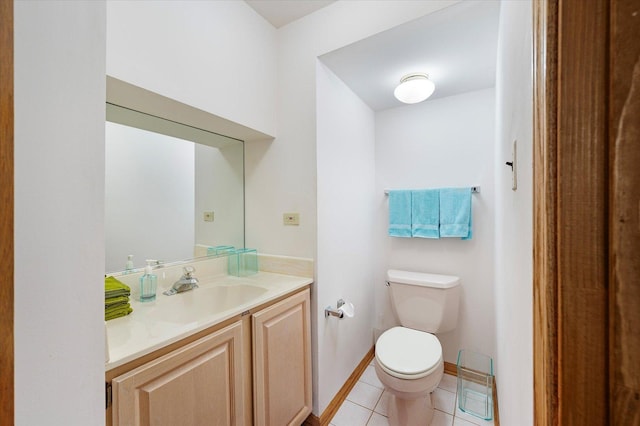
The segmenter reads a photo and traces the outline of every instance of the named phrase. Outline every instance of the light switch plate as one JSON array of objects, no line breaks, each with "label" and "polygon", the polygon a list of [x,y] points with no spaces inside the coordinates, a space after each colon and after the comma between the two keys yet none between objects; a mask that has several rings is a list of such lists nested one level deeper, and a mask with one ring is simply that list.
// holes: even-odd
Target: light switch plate
[{"label": "light switch plate", "polygon": [[299,225],[299,213],[284,213],[283,216],[283,224],[286,225]]},{"label": "light switch plate", "polygon": [[512,155],[512,190],[515,191],[517,190],[517,140],[513,140]]}]

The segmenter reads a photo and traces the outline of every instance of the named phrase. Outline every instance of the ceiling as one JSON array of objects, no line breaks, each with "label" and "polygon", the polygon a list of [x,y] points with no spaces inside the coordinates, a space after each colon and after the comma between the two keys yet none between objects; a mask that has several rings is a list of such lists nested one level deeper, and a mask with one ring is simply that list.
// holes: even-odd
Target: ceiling
[{"label": "ceiling", "polygon": [[[392,95],[401,77],[410,73],[421,72],[429,74],[436,87],[434,94],[426,101],[495,86],[500,0],[484,0],[480,1],[462,1],[453,5],[321,56],[321,61],[330,69],[366,103],[375,111],[392,108],[404,105]],[[329,5],[334,1],[309,0],[244,0],[277,28]]]},{"label": "ceiling", "polygon": [[245,0],[247,4],[274,26],[274,27],[279,28],[289,23],[329,5],[336,0]]},{"label": "ceiling", "polygon": [[415,72],[428,73],[436,87],[430,100],[495,86],[498,30],[500,1],[464,1],[324,55],[320,59],[365,102],[376,111],[404,105],[393,97],[393,91],[402,76]]}]

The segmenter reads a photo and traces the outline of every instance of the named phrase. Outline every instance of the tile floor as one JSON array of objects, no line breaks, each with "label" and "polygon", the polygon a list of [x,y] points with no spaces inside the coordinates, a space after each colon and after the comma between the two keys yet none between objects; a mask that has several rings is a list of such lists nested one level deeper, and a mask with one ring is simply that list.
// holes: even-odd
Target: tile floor
[{"label": "tile floor", "polygon": [[[388,394],[377,377],[372,362],[366,369],[330,423],[333,426],[389,426],[387,415]],[[493,421],[486,421],[463,412],[459,409],[456,399],[457,385],[456,376],[445,374],[439,386],[433,394],[433,400],[435,411],[431,426],[493,426]]]}]

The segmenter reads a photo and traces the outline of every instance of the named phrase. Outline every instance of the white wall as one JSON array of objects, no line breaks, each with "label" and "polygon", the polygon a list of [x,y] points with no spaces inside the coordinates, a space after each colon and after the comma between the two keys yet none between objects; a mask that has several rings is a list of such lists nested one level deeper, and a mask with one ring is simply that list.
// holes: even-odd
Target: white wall
[{"label": "white wall", "polygon": [[107,121],[106,125],[105,170],[105,208],[106,272],[123,271],[129,254],[134,254],[133,262],[137,269],[146,265],[145,259],[158,259],[166,262],[193,258],[195,235],[194,219],[195,201],[195,172],[194,143],[169,136]]},{"label": "white wall", "polygon": [[15,424],[27,426],[48,424],[85,426],[104,424],[104,328],[103,323],[104,221],[105,16],[105,2],[92,0],[67,2],[15,1],[15,326]]},{"label": "white wall", "polygon": [[355,304],[357,314],[354,318],[339,320],[333,317],[328,318],[318,315],[317,334],[319,338],[318,359],[315,365],[318,389],[324,389],[322,393],[314,392],[314,405],[323,411],[362,358],[362,354],[370,348],[373,342],[372,325],[374,318],[374,295],[371,289],[373,273],[371,262],[376,248],[373,230],[374,218],[372,211],[374,199],[375,170],[374,147],[374,112],[322,63],[318,61],[317,72],[317,161],[318,230],[317,281],[323,285],[317,287],[317,298],[322,309],[327,305],[335,306],[339,297]]},{"label": "white wall", "polygon": [[[496,375],[501,423],[508,425],[533,425],[533,351],[532,298],[533,292],[532,275],[533,252],[532,239],[533,186],[532,169],[533,158],[532,137],[532,9],[531,0],[515,2],[505,1],[501,6],[496,93],[497,114],[495,159],[496,197],[496,284],[496,332],[497,336]],[[511,171],[503,162],[511,160],[512,140],[518,140],[518,188],[516,192],[511,191]]]},{"label": "white wall", "polygon": [[244,2],[235,0],[197,1],[174,1],[107,1],[107,74],[130,83],[271,135],[276,133],[276,111],[274,107],[276,100],[276,30]]},{"label": "white wall", "polygon": [[[382,111],[376,114],[376,205],[375,243],[379,256],[374,275],[377,312],[376,327],[383,330],[397,324],[389,300],[388,289],[384,284],[387,269],[398,269],[460,276],[462,287],[458,323],[456,330],[438,336],[443,347],[444,360],[455,364],[458,350],[462,348],[478,351],[493,356],[495,351],[494,286],[494,231],[494,144],[495,96],[492,88]],[[481,185],[481,193],[472,195],[473,238],[464,242],[458,238],[430,239],[389,237],[387,233],[388,223],[388,201],[384,189],[402,189],[456,187],[466,187]]]},{"label": "white wall", "polygon": [[[455,3],[457,1],[338,1],[319,11],[279,29],[277,33],[278,37],[277,138],[272,142],[246,144],[246,226],[247,246],[269,253],[317,258],[318,273],[312,298],[314,345],[314,414],[320,415],[328,402],[335,396],[337,383],[344,383],[346,371],[351,373],[373,343],[370,331],[368,335],[369,345],[358,339],[349,348],[342,344],[351,333],[346,327],[362,327],[358,320],[327,330],[320,329],[325,320],[323,310],[325,306],[336,303],[337,299],[363,290],[364,283],[368,283],[368,291],[373,292],[374,283],[370,280],[373,262],[367,264],[336,286],[321,276],[322,272],[341,269],[344,261],[333,256],[321,259],[317,228],[323,221],[332,220],[332,215],[316,212],[320,208],[317,187],[325,182],[316,181],[316,168],[332,166],[317,162],[316,129],[316,84],[317,58],[323,54]],[[300,227],[282,226],[283,212],[300,212]],[[368,209],[364,200],[358,200],[358,209]],[[364,311],[362,321],[369,315]],[[327,227],[336,225],[328,222]]]},{"label": "white wall", "polygon": [[[439,1],[387,0],[368,2],[356,0],[342,0],[279,29],[277,33],[278,54],[277,59],[277,138],[272,142],[247,144],[245,161],[246,167],[246,225],[247,245],[269,253],[316,258],[316,210],[315,85],[316,59],[321,55],[372,35],[454,4],[459,1]],[[300,212],[300,227],[282,226],[282,214],[286,212]]]}]

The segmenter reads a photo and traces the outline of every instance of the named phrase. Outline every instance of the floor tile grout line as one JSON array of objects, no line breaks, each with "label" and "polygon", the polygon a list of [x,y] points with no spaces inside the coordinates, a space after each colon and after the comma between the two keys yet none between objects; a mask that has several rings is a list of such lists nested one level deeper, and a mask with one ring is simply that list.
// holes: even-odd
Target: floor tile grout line
[{"label": "floor tile grout line", "polygon": [[363,405],[351,400],[347,399],[345,400],[348,401],[355,405],[356,405],[365,409],[369,411],[373,411],[374,410],[370,409]]},{"label": "floor tile grout line", "polygon": [[365,381],[360,380],[357,382],[360,382],[376,388],[379,389],[384,390],[384,388],[382,387],[380,387],[374,384],[369,383]]},{"label": "floor tile grout line", "polygon": [[373,408],[372,411],[375,412],[375,409],[380,401],[381,401],[382,397],[384,394],[384,388],[383,391],[380,395],[375,403]]},{"label": "floor tile grout line", "polygon": [[[368,410],[372,413],[374,413],[375,412],[380,415],[385,417],[389,417],[381,413],[377,413],[375,410],[375,408],[384,394],[384,389],[381,389],[362,381],[358,380],[359,383],[363,383],[371,386],[376,388],[377,389],[382,390],[382,392],[376,401],[371,409],[357,402],[350,400],[348,394],[345,400]],[[370,418],[372,415],[374,414],[370,414]]]},{"label": "floor tile grout line", "polygon": [[[365,409],[373,413],[375,408],[375,405],[373,410],[357,402],[351,400],[347,398],[346,401],[348,401],[355,405],[356,405]],[[377,413],[381,415],[381,416],[388,417],[380,413]],[[377,406],[377,401],[376,404]]]},{"label": "floor tile grout line", "polygon": [[370,421],[372,416],[373,416],[373,412],[374,411],[370,410],[369,417],[368,417],[366,422],[365,425],[366,426],[368,426],[369,422]]}]

